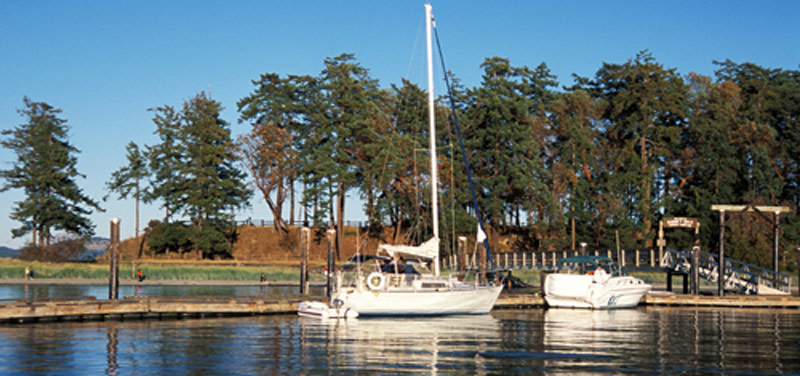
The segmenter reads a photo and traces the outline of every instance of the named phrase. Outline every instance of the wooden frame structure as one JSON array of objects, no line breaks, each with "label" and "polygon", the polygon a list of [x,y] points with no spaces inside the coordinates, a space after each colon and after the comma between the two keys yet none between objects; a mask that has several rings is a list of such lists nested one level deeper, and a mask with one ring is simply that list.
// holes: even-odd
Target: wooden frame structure
[{"label": "wooden frame structure", "polygon": [[789,207],[781,206],[766,206],[744,205],[712,205],[711,210],[720,212],[720,219],[719,230],[720,228],[718,259],[719,266],[718,287],[718,296],[724,296],[725,270],[724,240],[725,228],[725,212],[739,213],[746,212],[755,212],[762,215],[771,212],[774,214],[773,220],[774,226],[773,260],[773,272],[779,272],[779,262],[778,258],[779,250],[780,231],[779,227],[780,223],[780,213],[787,213],[791,211]]}]

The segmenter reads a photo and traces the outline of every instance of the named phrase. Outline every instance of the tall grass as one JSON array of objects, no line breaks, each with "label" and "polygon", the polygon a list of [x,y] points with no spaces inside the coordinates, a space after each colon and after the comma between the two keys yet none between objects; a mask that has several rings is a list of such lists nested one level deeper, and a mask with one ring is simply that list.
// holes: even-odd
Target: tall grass
[{"label": "tall grass", "polygon": [[[216,265],[191,265],[183,264],[179,265],[165,264],[138,264],[122,263],[119,270],[120,279],[134,279],[137,271],[141,270],[148,280],[222,280],[245,281],[260,281],[262,272],[268,281],[299,281],[299,267],[278,265],[250,266]],[[0,264],[0,279],[19,278],[25,278],[25,267],[28,266],[33,273],[35,278],[54,278],[101,279],[108,278],[109,272],[109,265],[95,264],[65,263],[48,263],[10,259],[1,259]],[[323,279],[321,273],[312,273],[309,274],[313,283]]]}]

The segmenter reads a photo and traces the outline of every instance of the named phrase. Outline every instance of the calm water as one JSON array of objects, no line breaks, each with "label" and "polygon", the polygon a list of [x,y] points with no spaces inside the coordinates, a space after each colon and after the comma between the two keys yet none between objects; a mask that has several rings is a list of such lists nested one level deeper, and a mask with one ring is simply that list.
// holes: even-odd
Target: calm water
[{"label": "calm water", "polygon": [[800,310],[784,310],[667,308],[642,307],[634,310],[604,311],[550,310],[497,310],[490,315],[435,318],[362,319],[346,321],[324,321],[288,315],[211,319],[45,323],[0,326],[0,374],[214,375],[225,374],[621,374],[635,373],[652,374],[761,374],[800,373]]}]

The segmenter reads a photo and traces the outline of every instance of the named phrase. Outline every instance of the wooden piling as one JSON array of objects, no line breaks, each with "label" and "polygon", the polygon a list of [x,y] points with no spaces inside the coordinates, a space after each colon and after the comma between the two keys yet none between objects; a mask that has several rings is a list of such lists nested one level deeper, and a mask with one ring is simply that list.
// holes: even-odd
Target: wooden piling
[{"label": "wooden piling", "polygon": [[300,279],[300,294],[308,294],[308,260],[309,256],[310,236],[310,229],[307,227],[302,227],[300,234],[301,264]]},{"label": "wooden piling", "polygon": [[335,240],[336,236],[336,229],[329,229],[327,232],[328,249],[327,258],[327,267],[326,290],[326,296],[331,298],[333,287],[333,278],[335,270],[334,245]]},{"label": "wooden piling", "polygon": [[466,257],[466,250],[467,238],[464,236],[459,236],[457,245],[458,249],[458,263],[457,261],[458,269],[458,280],[463,281],[466,276],[466,266],[467,262]]},{"label": "wooden piling", "polygon": [[120,220],[119,218],[112,218],[110,221],[110,239],[111,237],[109,264],[110,265],[109,282],[109,299],[114,300],[118,300],[119,286],[119,262]]}]

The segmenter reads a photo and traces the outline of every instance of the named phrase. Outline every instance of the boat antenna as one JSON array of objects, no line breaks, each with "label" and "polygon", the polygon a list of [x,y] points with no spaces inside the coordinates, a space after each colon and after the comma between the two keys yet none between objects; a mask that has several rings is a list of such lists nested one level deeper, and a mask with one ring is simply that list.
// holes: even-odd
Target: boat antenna
[{"label": "boat antenna", "polygon": [[[485,235],[486,231],[483,222],[481,212],[479,208],[470,169],[461,134],[456,110],[454,97],[449,80],[448,72],[446,68],[437,28],[434,20],[433,29],[435,38],[443,71],[454,123],[457,133],[470,189],[474,207],[478,221],[479,235],[479,242],[482,233],[482,239],[486,252],[489,265],[489,269],[493,269],[493,265],[488,239]],[[430,18],[433,18],[432,13]]]}]

